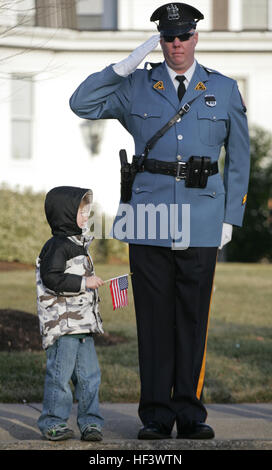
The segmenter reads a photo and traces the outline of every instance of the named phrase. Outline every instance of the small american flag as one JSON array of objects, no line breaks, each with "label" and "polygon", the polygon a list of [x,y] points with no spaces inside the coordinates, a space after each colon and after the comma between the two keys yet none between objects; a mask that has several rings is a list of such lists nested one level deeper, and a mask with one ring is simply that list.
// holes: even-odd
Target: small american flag
[{"label": "small american flag", "polygon": [[128,296],[127,292],[128,288],[128,275],[124,275],[116,278],[111,279],[110,285],[111,297],[112,295],[113,310],[128,305]]}]

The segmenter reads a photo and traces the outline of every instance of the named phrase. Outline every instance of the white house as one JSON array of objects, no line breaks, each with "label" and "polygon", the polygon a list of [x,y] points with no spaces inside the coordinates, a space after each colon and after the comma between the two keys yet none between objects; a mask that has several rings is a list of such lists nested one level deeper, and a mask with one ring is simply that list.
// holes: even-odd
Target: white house
[{"label": "white house", "polygon": [[[81,120],[70,111],[69,99],[74,90],[88,75],[124,58],[136,47],[156,32],[155,25],[149,21],[152,11],[165,2],[158,0],[82,0],[76,1],[76,29],[73,22],[71,28],[54,26],[57,5],[60,0],[51,0],[52,9],[47,10],[42,23],[37,13],[42,1],[26,0],[8,2],[0,0],[0,119],[1,125],[0,154],[0,184],[5,183],[12,187],[31,187],[35,191],[47,190],[57,185],[74,185],[93,188],[95,200],[99,202],[105,212],[113,214],[118,207],[120,182],[119,148],[126,148],[129,155],[134,153],[132,137],[114,120],[94,122]],[[238,80],[241,92],[247,105],[249,122],[271,130],[272,82],[272,0],[187,0],[190,4],[200,9],[206,18],[198,24],[199,40],[196,52],[197,59],[200,63],[217,70]],[[147,58],[154,62],[162,60],[162,53],[159,47]],[[68,0],[64,3],[68,13],[73,0]]]}]

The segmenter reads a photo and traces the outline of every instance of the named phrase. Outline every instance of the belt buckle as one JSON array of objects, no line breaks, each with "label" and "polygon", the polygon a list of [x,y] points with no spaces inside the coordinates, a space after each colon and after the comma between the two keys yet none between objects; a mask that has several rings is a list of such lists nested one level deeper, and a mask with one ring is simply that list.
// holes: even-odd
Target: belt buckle
[{"label": "belt buckle", "polygon": [[176,181],[180,181],[181,179],[185,179],[186,177],[186,162],[177,162],[177,168]]}]

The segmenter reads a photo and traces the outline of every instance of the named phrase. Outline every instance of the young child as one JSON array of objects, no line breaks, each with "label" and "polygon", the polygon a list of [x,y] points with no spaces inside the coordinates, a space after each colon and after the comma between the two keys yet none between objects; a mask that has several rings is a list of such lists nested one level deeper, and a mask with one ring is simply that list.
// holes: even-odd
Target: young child
[{"label": "young child", "polygon": [[43,410],[37,424],[43,436],[50,440],[63,440],[73,437],[73,432],[67,425],[73,401],[73,396],[69,383],[71,379],[75,388],[75,396],[78,402],[77,421],[82,440],[93,441],[102,439],[103,420],[99,411],[99,400],[100,370],[94,344],[93,333],[104,333],[98,306],[99,301],[97,288],[103,284],[102,280],[94,274],[94,267],[88,250],[92,239],[87,237],[87,223],[91,208],[92,196],[91,190],[76,187],[63,186],[53,188],[45,197],[45,213],[53,235],[45,244],[36,262],[37,299],[39,320],[43,347],[46,351],[47,360],[44,390]]}]

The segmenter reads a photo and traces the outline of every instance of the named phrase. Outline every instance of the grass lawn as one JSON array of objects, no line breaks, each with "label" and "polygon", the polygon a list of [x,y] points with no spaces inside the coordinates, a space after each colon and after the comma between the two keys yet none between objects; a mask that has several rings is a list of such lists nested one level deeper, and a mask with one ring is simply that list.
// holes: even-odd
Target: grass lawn
[{"label": "grass lawn", "polygon": [[[209,329],[204,401],[210,403],[268,402],[272,400],[272,323],[271,319],[272,289],[272,265],[255,264],[217,263]],[[123,402],[137,402],[139,397],[138,356],[135,318],[131,284],[129,288],[129,306],[115,311],[112,308],[109,285],[100,288],[101,308],[105,332],[125,337],[126,341],[113,346],[96,346],[102,373],[100,401]],[[45,365],[45,352],[0,352],[0,402],[20,402],[24,399],[30,402],[38,402],[42,400]],[[36,314],[36,308],[34,271],[10,271],[0,273],[0,309],[8,308],[21,310]],[[96,265],[96,274],[105,279],[129,272],[128,265]]]}]

